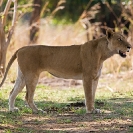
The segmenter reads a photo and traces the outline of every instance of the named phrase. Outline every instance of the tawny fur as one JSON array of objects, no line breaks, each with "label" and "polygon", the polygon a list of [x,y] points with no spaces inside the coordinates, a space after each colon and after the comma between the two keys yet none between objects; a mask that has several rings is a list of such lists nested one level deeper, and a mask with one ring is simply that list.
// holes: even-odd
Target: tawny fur
[{"label": "tawny fur", "polygon": [[6,78],[8,71],[9,70],[11,65],[17,57],[18,65],[18,76],[16,80],[15,85],[13,89],[10,94],[9,101],[9,110],[12,111],[18,110],[18,109],[14,107],[15,99],[19,92],[21,92],[25,85],[26,85],[26,100],[33,112],[37,112],[39,111],[37,107],[35,105],[33,101],[33,97],[40,73],[43,71],[47,71],[53,75],[60,78],[73,79],[78,79],[83,80],[83,85],[85,94],[85,98],[86,108],[87,113],[95,112],[98,110],[95,110],[94,105],[95,94],[103,63],[106,59],[114,55],[115,54],[119,54],[124,57],[126,56],[121,55],[120,52],[125,55],[126,51],[127,53],[131,47],[131,46],[126,40],[120,33],[114,33],[113,31],[109,30],[108,29],[107,34],[107,35],[98,39],[87,42],[86,43],[81,45],[63,46],[62,47],[58,46],[42,46],[44,45],[28,46],[24,47],[17,50],[10,60],[7,66],[7,68],[0,86],[3,84]]}]

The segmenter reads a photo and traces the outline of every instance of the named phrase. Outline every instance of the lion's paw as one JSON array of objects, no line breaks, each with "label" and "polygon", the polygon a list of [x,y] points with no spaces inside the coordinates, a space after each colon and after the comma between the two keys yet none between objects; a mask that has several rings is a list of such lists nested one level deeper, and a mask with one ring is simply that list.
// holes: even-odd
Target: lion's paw
[{"label": "lion's paw", "polygon": [[95,109],[91,112],[94,114],[100,114],[101,112],[101,110],[99,109]]},{"label": "lion's paw", "polygon": [[88,111],[85,113],[90,114],[100,114],[101,112],[101,110],[99,109],[93,109],[92,111]]},{"label": "lion's paw", "polygon": [[10,107],[9,112],[19,112],[19,109],[16,107],[12,108],[11,109]]},{"label": "lion's paw", "polygon": [[37,110],[40,112],[38,113],[46,114],[46,111],[45,111],[41,109]]},{"label": "lion's paw", "polygon": [[39,113],[43,114],[47,114],[45,113],[47,112],[41,109],[37,109],[39,110],[33,111],[34,114],[39,114]]}]

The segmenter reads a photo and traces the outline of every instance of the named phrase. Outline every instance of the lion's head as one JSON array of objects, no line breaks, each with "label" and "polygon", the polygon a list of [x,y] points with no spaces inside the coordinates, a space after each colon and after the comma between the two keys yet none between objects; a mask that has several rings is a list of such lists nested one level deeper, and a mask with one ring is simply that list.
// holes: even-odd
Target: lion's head
[{"label": "lion's head", "polygon": [[111,29],[108,29],[106,32],[107,39],[108,43],[108,48],[113,52],[120,55],[121,57],[125,58],[126,56],[126,52],[130,52],[129,51],[131,47],[131,45],[127,42],[125,38],[122,34],[113,32]]}]

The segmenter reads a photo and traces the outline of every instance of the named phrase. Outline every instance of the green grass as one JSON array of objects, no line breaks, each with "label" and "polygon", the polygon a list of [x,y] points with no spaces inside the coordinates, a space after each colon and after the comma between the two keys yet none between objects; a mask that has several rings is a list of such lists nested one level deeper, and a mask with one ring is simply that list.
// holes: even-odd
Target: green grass
[{"label": "green grass", "polygon": [[[22,132],[28,133],[43,132],[44,129],[39,129],[39,127],[44,126],[45,129],[45,125],[50,126],[52,122],[52,124],[65,125],[69,125],[73,124],[75,116],[81,117],[86,115],[84,106],[79,107],[71,106],[70,107],[71,103],[82,102],[84,101],[84,93],[82,88],[71,88],[65,89],[53,88],[47,87],[41,84],[37,86],[34,99],[37,106],[47,112],[44,114],[38,113],[40,114],[32,114],[32,110],[24,106],[25,104],[24,98],[25,96],[25,90],[24,88],[23,92],[18,95],[15,105],[20,109],[20,110],[21,111],[12,113],[8,112],[8,99],[9,91],[10,93],[12,87],[10,85],[6,84],[0,91],[0,130],[5,133],[24,133]],[[125,120],[129,121],[130,125],[128,125],[128,132],[132,132],[133,130],[132,122],[133,118],[133,90],[119,90],[115,92],[111,92],[105,88],[103,87],[104,88],[99,88],[97,91],[95,104],[96,108],[100,108],[102,110],[102,114],[98,115],[92,115],[91,117],[91,121],[95,121],[97,124],[104,122],[115,121],[120,121]],[[80,129],[81,128],[87,128],[86,123],[84,124],[82,120],[82,122],[78,124]],[[55,132],[50,129],[46,129],[45,131],[46,133],[50,133]],[[103,131],[108,130],[108,127],[104,128],[105,127],[101,127],[99,130]],[[65,133],[65,130],[62,129],[57,131],[59,132]],[[76,121],[78,122],[78,117]],[[121,83],[124,84],[126,83]]]}]

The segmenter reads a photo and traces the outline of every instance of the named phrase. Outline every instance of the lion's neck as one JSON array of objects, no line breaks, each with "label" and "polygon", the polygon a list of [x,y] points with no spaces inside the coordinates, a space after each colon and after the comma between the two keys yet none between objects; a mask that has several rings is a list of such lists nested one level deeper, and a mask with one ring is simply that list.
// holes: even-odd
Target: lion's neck
[{"label": "lion's neck", "polygon": [[101,53],[101,58],[103,61],[109,58],[115,54],[115,53],[111,51],[108,47],[108,42],[106,38],[107,37],[103,37],[98,39],[97,38],[97,43],[98,47],[97,48],[99,49],[98,52],[100,49]]}]

